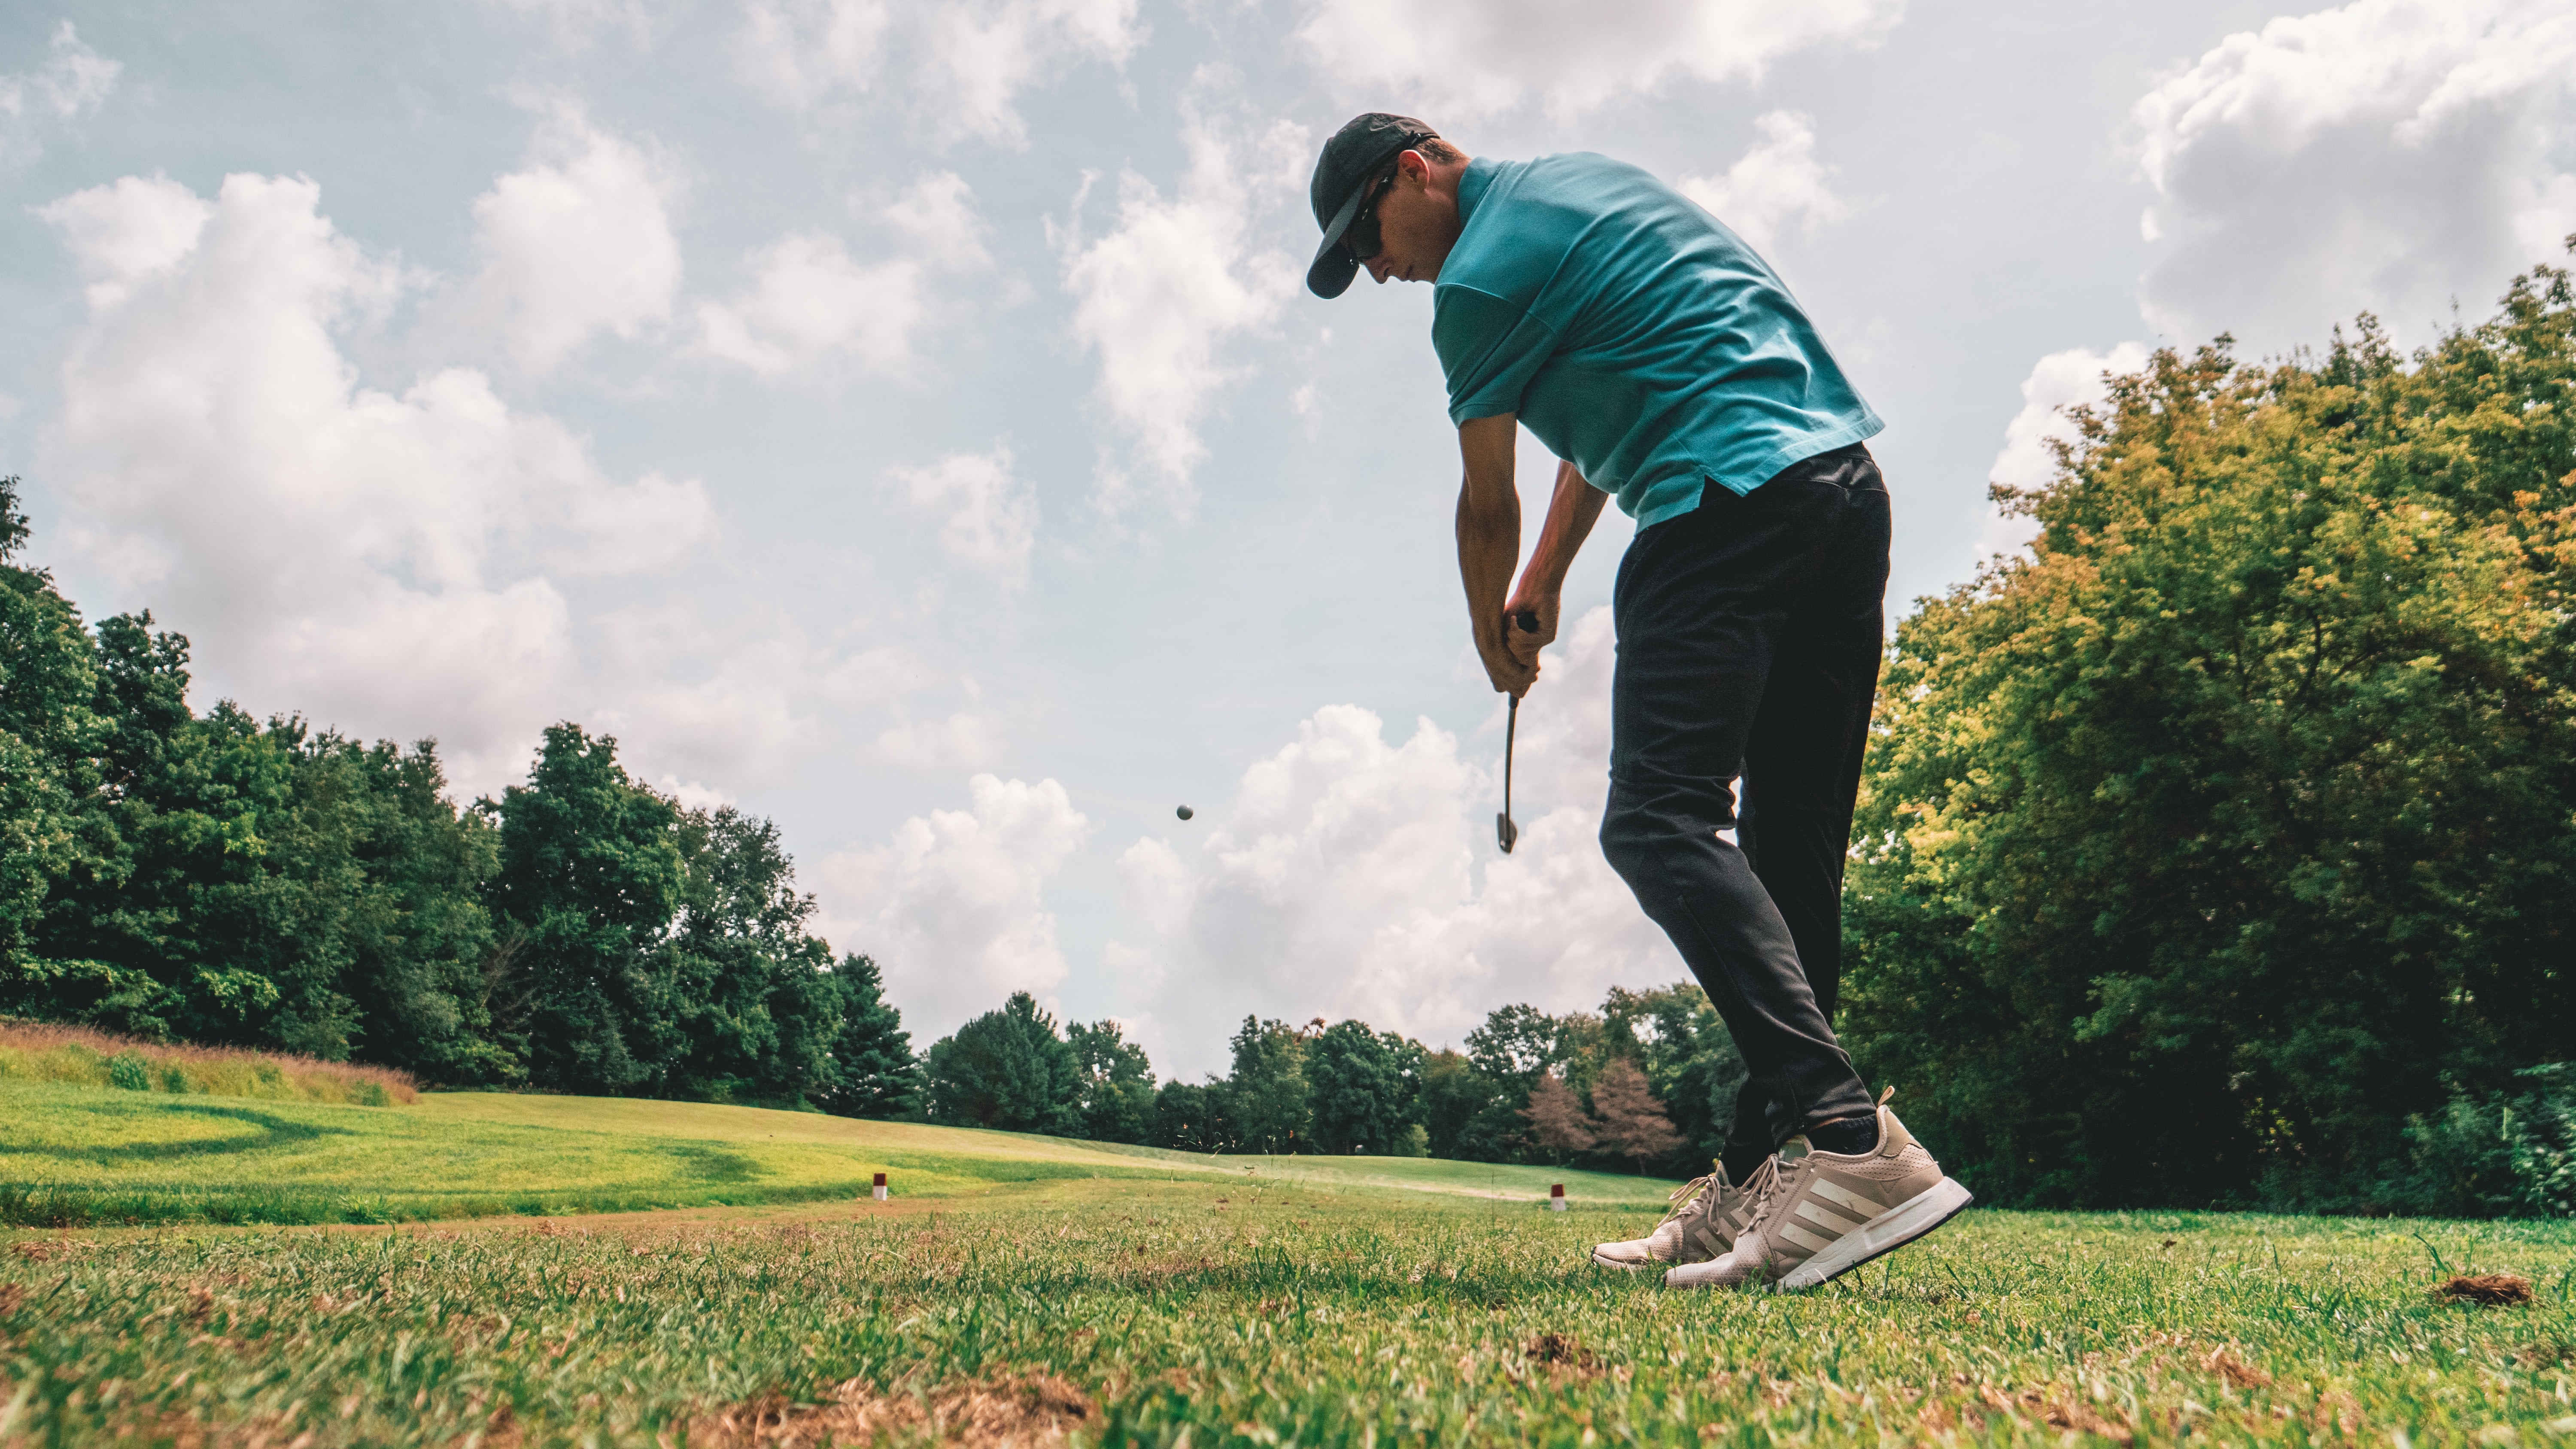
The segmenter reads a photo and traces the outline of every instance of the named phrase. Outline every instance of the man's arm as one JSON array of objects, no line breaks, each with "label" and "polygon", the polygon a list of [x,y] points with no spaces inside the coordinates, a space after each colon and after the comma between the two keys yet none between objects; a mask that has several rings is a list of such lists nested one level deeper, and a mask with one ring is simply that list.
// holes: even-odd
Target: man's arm
[{"label": "man's arm", "polygon": [[1460,569],[1468,604],[1475,646],[1496,691],[1519,696],[1535,681],[1536,666],[1517,657],[1506,639],[1507,622],[1504,600],[1519,553],[1520,511],[1514,476],[1517,421],[1513,413],[1468,421],[1458,429],[1464,476],[1457,511],[1456,531]]},{"label": "man's arm", "polygon": [[1507,616],[1527,611],[1536,615],[1540,628],[1534,633],[1513,629],[1505,634],[1508,649],[1535,674],[1541,649],[1558,635],[1561,589],[1571,565],[1605,505],[1608,495],[1590,486],[1571,462],[1560,461],[1554,490],[1539,540],[1504,611]]}]

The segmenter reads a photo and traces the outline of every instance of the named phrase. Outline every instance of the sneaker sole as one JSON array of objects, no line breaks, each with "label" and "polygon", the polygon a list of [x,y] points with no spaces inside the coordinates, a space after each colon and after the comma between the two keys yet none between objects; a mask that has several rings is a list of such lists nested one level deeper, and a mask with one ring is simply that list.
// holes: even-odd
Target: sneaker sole
[{"label": "sneaker sole", "polygon": [[1868,1222],[1790,1271],[1776,1286],[1776,1291],[1795,1291],[1815,1287],[1932,1232],[1973,1203],[1973,1196],[1965,1187],[1945,1176],[1937,1185]]},{"label": "sneaker sole", "polygon": [[1673,1265],[1657,1260],[1645,1259],[1632,1262],[1606,1257],[1596,1248],[1591,1255],[1591,1262],[1597,1266],[1635,1272],[1649,1267],[1668,1268]]}]

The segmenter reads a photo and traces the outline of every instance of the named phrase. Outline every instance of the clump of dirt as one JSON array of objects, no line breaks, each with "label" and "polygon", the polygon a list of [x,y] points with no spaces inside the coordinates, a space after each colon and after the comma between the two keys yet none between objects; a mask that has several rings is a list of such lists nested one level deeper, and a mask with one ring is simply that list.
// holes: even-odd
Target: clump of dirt
[{"label": "clump of dirt", "polygon": [[2238,1388],[2270,1387],[2274,1382],[2274,1378],[2269,1372],[2247,1363],[2228,1345],[2222,1345],[2207,1356],[2202,1365],[2204,1371],[2217,1375]]},{"label": "clump of dirt", "polygon": [[2513,1306],[2533,1302],[2533,1289],[2529,1279],[2514,1274],[2495,1273],[2478,1275],[2454,1275],[2434,1289],[2436,1297],[2446,1302],[2471,1304],[2478,1306]]},{"label": "clump of dirt", "polygon": [[18,1257],[37,1262],[47,1261],[94,1245],[85,1240],[73,1239],[32,1239],[11,1244],[11,1251]]},{"label": "clump of dirt", "polygon": [[1524,1353],[1529,1360],[1548,1365],[1561,1365],[1580,1371],[1597,1371],[1598,1362],[1595,1356],[1574,1337],[1551,1331],[1539,1335],[1525,1344]]},{"label": "clump of dirt", "polygon": [[883,1396],[858,1379],[841,1385],[824,1404],[795,1404],[776,1394],[715,1410],[692,1423],[688,1442],[732,1449],[799,1449],[803,1446],[872,1441],[889,1433],[929,1431],[944,1442],[982,1446],[1032,1446],[1061,1442],[1069,1429],[1093,1419],[1097,1407],[1083,1390],[1054,1375],[1038,1374],[979,1381],[953,1381],[922,1396]]}]

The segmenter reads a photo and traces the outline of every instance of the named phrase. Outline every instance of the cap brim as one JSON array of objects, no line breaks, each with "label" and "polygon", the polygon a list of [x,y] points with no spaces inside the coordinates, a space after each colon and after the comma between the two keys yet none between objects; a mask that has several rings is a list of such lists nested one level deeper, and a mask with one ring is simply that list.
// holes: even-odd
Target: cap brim
[{"label": "cap brim", "polygon": [[1364,180],[1324,228],[1323,238],[1307,275],[1307,284],[1311,292],[1321,298],[1336,298],[1351,286],[1360,265],[1342,245],[1344,234],[1352,223],[1370,186]]}]

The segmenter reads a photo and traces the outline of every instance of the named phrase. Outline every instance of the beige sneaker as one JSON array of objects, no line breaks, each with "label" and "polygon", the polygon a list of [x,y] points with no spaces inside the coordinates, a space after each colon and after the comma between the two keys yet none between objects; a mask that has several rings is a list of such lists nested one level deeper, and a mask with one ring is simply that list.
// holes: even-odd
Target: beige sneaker
[{"label": "beige sneaker", "polygon": [[1780,1292],[1814,1287],[1932,1231],[1971,1203],[1971,1193],[1943,1174],[1938,1164],[1883,1104],[1878,1109],[1880,1141],[1875,1150],[1855,1155],[1813,1151],[1804,1137],[1792,1139],[1748,1186],[1754,1202],[1751,1219],[1722,1257],[1673,1268],[1664,1277],[1667,1287],[1769,1288]]},{"label": "beige sneaker", "polygon": [[1591,1260],[1601,1266],[1633,1270],[1654,1266],[1701,1263],[1724,1255],[1752,1218],[1753,1200],[1751,1194],[1728,1183],[1721,1165],[1711,1175],[1694,1180],[1671,1194],[1672,1207],[1658,1227],[1644,1238],[1596,1245]]}]

